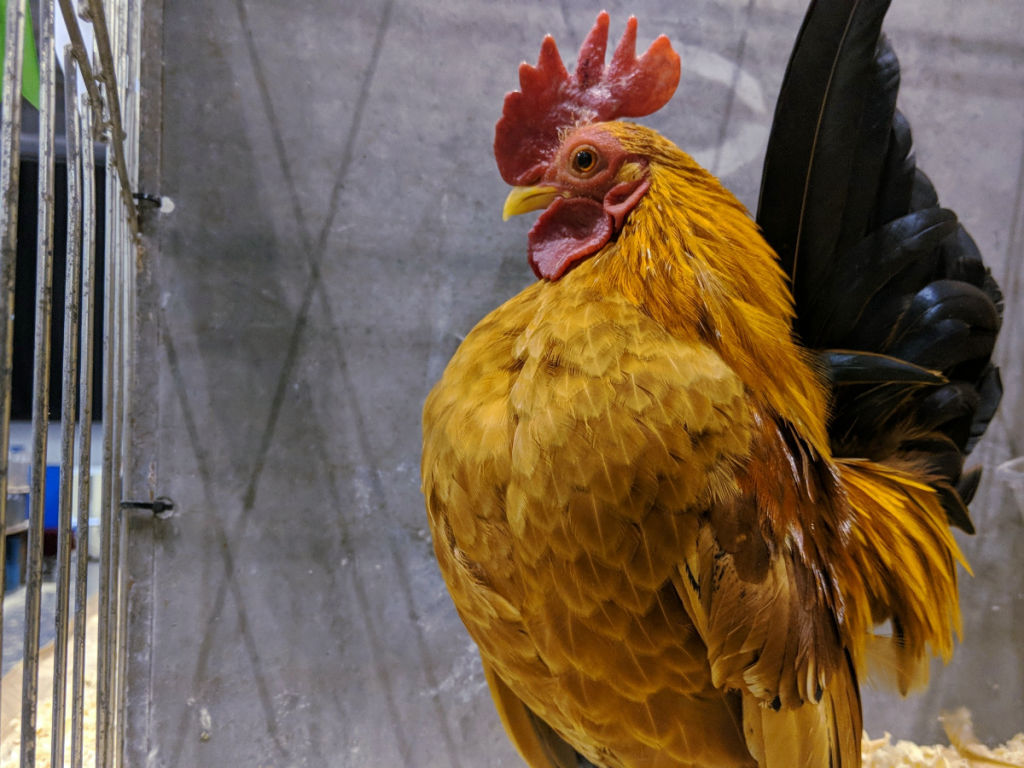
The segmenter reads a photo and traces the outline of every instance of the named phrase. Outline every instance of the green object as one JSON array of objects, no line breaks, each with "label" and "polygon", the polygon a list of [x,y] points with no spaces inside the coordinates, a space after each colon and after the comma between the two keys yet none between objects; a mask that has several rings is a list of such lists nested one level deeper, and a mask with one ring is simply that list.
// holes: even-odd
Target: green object
[{"label": "green object", "polygon": [[[27,0],[25,0],[25,39],[23,49],[22,96],[37,109],[39,109],[40,80],[38,59],[32,25],[32,19]],[[6,38],[6,16],[7,0],[0,0],[1,5],[0,12],[0,49],[5,48]],[[2,78],[0,78],[0,98],[2,98]]]}]

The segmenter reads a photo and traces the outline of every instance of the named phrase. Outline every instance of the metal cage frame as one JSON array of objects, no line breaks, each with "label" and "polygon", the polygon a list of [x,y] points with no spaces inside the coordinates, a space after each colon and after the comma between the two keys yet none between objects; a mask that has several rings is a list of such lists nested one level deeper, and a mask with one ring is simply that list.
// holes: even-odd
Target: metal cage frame
[{"label": "metal cage frame", "polygon": [[[39,0],[35,14],[39,63],[39,178],[37,206],[35,330],[24,634],[18,764],[24,768],[36,766],[39,729],[40,653],[44,520],[49,413],[50,326],[53,308],[55,120],[56,62],[60,54],[64,64],[67,176],[67,229],[60,437],[60,469],[49,766],[83,766],[86,734],[95,728],[95,766],[120,766],[124,747],[128,590],[126,567],[130,508],[152,508],[151,500],[125,501],[125,478],[132,469],[128,446],[135,330],[136,276],[141,249],[136,205],[139,167],[139,79],[142,0],[82,0],[76,10],[71,0]],[[3,99],[0,171],[0,317],[0,403],[0,520],[7,521],[14,300],[22,113],[21,85],[28,2],[10,0],[7,4],[3,91],[20,97]],[[98,630],[93,639],[86,632],[87,568],[84,541],[72,560],[74,527],[81,543],[90,524],[92,403],[94,386],[91,361],[94,354],[93,330],[102,311],[103,398]],[[94,642],[97,654],[95,724],[85,718],[86,650]],[[106,195],[100,200],[94,184],[94,144],[106,144]],[[71,41],[61,53],[55,50],[55,18],[59,11]],[[96,244],[95,210],[105,205],[105,242]],[[104,260],[104,306],[97,305],[97,255]],[[86,50],[85,21],[91,26],[93,50]],[[0,560],[6,560],[6,532],[0,539]],[[0,570],[0,592],[5,591],[4,572]],[[14,745],[5,743],[3,760]],[[77,81],[86,88],[79,98]]]}]

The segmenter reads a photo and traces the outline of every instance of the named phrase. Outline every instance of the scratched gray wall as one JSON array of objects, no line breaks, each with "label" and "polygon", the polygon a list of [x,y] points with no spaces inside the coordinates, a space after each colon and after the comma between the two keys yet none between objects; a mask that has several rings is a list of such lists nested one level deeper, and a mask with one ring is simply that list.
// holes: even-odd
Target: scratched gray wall
[{"label": "scratched gray wall", "polygon": [[[174,212],[149,215],[141,287],[135,483],[174,497],[180,513],[169,521],[133,522],[128,764],[155,767],[418,766],[489,768],[518,765],[492,710],[472,645],[457,619],[434,564],[418,484],[420,403],[462,335],[483,314],[531,281],[523,250],[529,221],[500,222],[504,193],[490,150],[494,122],[520,60],[535,57],[543,33],[553,32],[570,58],[602,4],[612,13],[614,31],[636,12],[643,44],[666,31],[684,54],[684,77],[676,99],[650,122],[699,157],[753,207],[772,106],[803,8],[802,0],[731,0],[482,3],[469,0],[232,0],[149,0],[147,7],[143,188],[172,198]],[[1011,298],[1001,354],[1008,391],[1004,408],[978,456],[990,469],[1021,448],[1021,173],[1024,145],[1024,4],[1001,0],[895,0],[888,27],[904,65],[903,107],[915,128],[920,162],[975,235]],[[964,582],[965,644],[926,694],[901,703],[889,695],[865,694],[868,730],[937,741],[939,710],[964,704],[975,710],[978,733],[992,743],[1024,728],[1024,573],[1024,518],[990,470],[974,508],[979,535],[962,541],[977,574]]]}]

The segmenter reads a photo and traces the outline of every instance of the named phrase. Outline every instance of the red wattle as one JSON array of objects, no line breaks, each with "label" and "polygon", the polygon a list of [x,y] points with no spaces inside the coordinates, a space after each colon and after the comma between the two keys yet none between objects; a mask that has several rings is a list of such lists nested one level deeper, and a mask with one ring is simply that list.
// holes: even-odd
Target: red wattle
[{"label": "red wattle", "polygon": [[550,205],[538,219],[529,234],[529,263],[538,277],[553,280],[560,278],[570,267],[601,249],[612,237],[614,221],[612,217],[599,202],[588,198],[559,199]]}]

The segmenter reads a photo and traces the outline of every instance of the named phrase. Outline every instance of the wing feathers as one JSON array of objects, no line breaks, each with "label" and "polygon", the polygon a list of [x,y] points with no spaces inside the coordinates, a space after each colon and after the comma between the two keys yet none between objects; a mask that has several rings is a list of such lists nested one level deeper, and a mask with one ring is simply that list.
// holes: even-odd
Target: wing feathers
[{"label": "wing feathers", "polygon": [[758,762],[759,768],[855,768],[860,765],[861,704],[854,669],[847,658],[820,702],[807,704],[797,709],[772,709],[748,694],[743,696],[743,715],[748,748]]},{"label": "wing feathers", "polygon": [[507,685],[485,661],[484,672],[497,710],[506,730],[523,759],[530,768],[577,768],[577,753],[549,725],[539,718],[511,691]]}]

